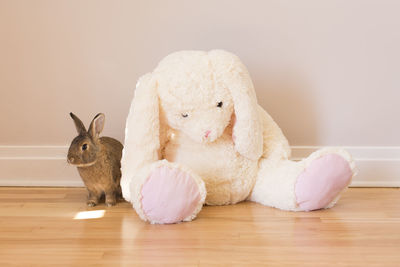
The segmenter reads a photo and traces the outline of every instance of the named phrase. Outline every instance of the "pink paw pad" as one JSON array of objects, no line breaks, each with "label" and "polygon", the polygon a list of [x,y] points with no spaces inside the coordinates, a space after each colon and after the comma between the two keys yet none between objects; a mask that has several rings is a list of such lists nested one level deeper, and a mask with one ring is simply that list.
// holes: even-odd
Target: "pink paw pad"
[{"label": "pink paw pad", "polygon": [[352,176],[352,171],[347,161],[342,157],[336,154],[328,154],[313,161],[298,177],[295,189],[297,204],[301,209],[306,211],[320,209],[325,207],[335,199],[338,195],[349,183]]},{"label": "pink paw pad", "polygon": [[148,219],[153,222],[162,223],[175,223],[183,220],[194,212],[201,198],[198,186],[192,177],[187,173],[178,169],[173,169],[163,166],[154,170],[147,179],[141,190],[142,198],[141,202],[143,211]]}]

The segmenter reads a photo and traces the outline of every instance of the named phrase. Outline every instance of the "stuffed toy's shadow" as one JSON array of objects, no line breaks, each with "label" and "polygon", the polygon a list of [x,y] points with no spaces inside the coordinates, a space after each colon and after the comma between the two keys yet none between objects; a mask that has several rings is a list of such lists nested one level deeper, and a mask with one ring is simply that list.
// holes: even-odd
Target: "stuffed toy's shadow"
[{"label": "stuffed toy's shadow", "polygon": [[222,50],[206,51],[184,51],[173,53],[162,60],[154,71],[143,76],[139,79],[127,121],[125,143],[122,159],[122,172],[121,185],[124,198],[132,203],[136,211],[143,220],[153,223],[174,223],[193,220],[204,204],[213,205],[223,205],[234,204],[247,199],[269,206],[292,211],[308,211],[332,207],[349,184],[354,175],[355,165],[349,154],[343,150],[327,148],[315,152],[305,159],[298,162],[289,160],[291,151],[287,140],[278,126],[265,110],[258,105],[252,81],[246,68],[237,56]]}]

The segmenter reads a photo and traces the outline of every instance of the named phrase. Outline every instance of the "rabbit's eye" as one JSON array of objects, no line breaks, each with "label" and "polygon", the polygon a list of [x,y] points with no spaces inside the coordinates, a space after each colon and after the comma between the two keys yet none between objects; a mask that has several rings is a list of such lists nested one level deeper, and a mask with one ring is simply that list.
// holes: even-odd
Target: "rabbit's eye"
[{"label": "rabbit's eye", "polygon": [[87,150],[87,144],[83,144],[82,147],[83,152],[84,151]]},{"label": "rabbit's eye", "polygon": [[217,103],[217,107],[221,108],[223,106],[223,102],[222,101]]},{"label": "rabbit's eye", "polygon": [[188,114],[187,113],[183,113],[181,114],[183,118],[189,117],[188,116]]}]

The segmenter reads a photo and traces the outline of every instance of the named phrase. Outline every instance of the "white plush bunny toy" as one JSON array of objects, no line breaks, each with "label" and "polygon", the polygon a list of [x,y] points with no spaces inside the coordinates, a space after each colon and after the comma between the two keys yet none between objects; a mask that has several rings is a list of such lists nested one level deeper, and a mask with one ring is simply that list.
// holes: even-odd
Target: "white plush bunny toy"
[{"label": "white plush bunny toy", "polygon": [[248,72],[237,56],[222,50],[207,51],[182,51],[171,54],[162,60],[154,71],[145,75],[139,79],[127,121],[125,143],[122,160],[122,175],[121,184],[124,198],[132,203],[137,213],[143,220],[161,224],[191,221],[200,211],[203,205],[221,205],[234,204],[244,200],[248,200],[285,210],[298,211],[308,211],[332,207],[349,184],[354,174],[355,165],[347,151],[334,149],[323,149],[315,152],[300,162],[289,161],[291,151],[287,140],[278,126],[263,108],[258,105],[252,82]]}]

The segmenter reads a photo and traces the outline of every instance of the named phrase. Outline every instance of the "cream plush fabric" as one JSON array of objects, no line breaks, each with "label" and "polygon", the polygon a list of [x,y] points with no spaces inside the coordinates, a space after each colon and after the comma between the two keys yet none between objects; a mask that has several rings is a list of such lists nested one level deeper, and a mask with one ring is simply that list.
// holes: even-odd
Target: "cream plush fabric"
[{"label": "cream plush fabric", "polygon": [[[258,105],[252,81],[246,68],[237,56],[222,50],[206,51],[182,51],[171,54],[162,60],[154,71],[145,75],[139,79],[127,121],[125,136],[125,143],[122,160],[122,174],[121,185],[124,198],[132,203],[140,217],[153,223],[172,223],[192,220],[201,209],[203,204],[218,205],[234,204],[247,199],[280,209],[296,211],[326,208],[333,206],[354,175],[355,165],[347,151],[326,148],[315,152],[303,161],[295,162],[289,160],[291,151],[288,142],[279,127],[263,108]],[[173,187],[181,180],[190,183],[190,194],[196,194],[185,207],[179,195],[187,194],[185,185]],[[149,180],[151,176],[151,184],[158,192],[151,192],[152,187],[144,186]]]}]

